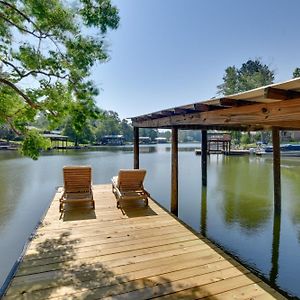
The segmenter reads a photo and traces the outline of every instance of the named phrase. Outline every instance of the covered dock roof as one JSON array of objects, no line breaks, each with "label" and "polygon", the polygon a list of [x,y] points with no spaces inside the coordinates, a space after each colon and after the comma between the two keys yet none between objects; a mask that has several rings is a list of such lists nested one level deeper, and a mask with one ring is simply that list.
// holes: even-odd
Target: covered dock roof
[{"label": "covered dock roof", "polygon": [[171,128],[175,126],[184,129],[210,129],[233,130],[268,130],[274,127],[287,130],[300,130],[300,78],[291,80],[262,87],[245,92],[201,101],[190,104],[162,110],[131,118],[134,127],[157,128]]}]

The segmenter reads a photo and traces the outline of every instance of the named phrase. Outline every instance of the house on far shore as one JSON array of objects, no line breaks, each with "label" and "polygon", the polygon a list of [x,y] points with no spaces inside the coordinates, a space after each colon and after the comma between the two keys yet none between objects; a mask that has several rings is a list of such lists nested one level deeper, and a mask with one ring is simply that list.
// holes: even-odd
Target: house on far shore
[{"label": "house on far shore", "polygon": [[51,143],[51,149],[65,149],[68,147],[68,143],[69,137],[61,134],[61,131],[55,130],[51,131],[42,131],[42,136],[46,138],[50,139]]},{"label": "house on far shore", "polygon": [[122,135],[106,135],[101,138],[101,144],[104,145],[124,145],[125,141],[124,136]]},{"label": "house on far shore", "polygon": [[156,139],[155,137],[155,142],[158,143],[167,143],[167,138],[163,137],[157,137]]},{"label": "house on far shore", "polygon": [[281,142],[300,142],[300,131],[281,131]]},{"label": "house on far shore", "polygon": [[150,137],[146,137],[142,136],[140,137],[139,138],[139,143],[142,144],[151,144],[152,142],[151,138]]}]

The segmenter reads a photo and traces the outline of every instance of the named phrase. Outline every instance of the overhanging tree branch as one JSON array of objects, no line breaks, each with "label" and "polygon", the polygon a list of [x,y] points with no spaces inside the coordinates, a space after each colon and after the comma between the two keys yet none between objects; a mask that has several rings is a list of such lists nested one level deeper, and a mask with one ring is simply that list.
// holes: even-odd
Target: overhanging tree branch
[{"label": "overhanging tree branch", "polygon": [[31,18],[30,18],[20,10],[16,7],[10,3],[6,1],[0,0],[0,4],[2,4],[8,7],[16,12],[23,17],[26,21],[34,26],[40,33],[42,35],[43,33]]},{"label": "overhanging tree branch", "polygon": [[23,77],[23,75],[21,71],[13,64],[12,63],[5,60],[2,60],[3,63],[13,68],[15,72],[17,72],[20,77]]},{"label": "overhanging tree branch", "polygon": [[72,82],[73,84],[73,82],[71,79],[69,74],[64,75],[56,74],[52,72],[48,72],[50,73],[40,70],[32,70],[26,73],[22,73],[22,71],[12,63],[8,61],[4,60],[0,60],[6,65],[9,66],[14,69],[14,70],[18,75],[20,78],[20,80],[27,77],[31,75],[36,75],[40,74],[49,77],[55,77],[59,79],[68,80]]},{"label": "overhanging tree branch", "polygon": [[28,104],[33,108],[36,109],[40,108],[38,107],[40,106],[35,103],[24,93],[14,84],[8,80],[0,77],[0,83],[2,83],[8,86],[18,93],[25,101]]},{"label": "overhanging tree branch", "polygon": [[17,24],[16,24],[6,17],[4,14],[0,13],[0,18],[4,20],[6,22],[20,30],[20,31],[25,32],[29,34],[31,34],[36,37],[38,37],[38,35],[37,35],[33,32],[25,28],[20,26]]}]

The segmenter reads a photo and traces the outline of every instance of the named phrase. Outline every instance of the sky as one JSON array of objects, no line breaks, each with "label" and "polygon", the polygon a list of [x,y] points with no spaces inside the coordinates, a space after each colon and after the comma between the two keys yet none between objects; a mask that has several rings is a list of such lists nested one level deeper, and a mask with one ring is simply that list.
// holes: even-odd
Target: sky
[{"label": "sky", "polygon": [[100,90],[100,94],[97,99],[97,105],[106,110],[112,110],[117,112],[121,118],[127,118],[164,109],[205,100],[215,96],[217,91],[217,86],[223,82],[222,78],[227,67],[234,65],[239,68],[246,60],[259,58],[275,72],[275,83],[291,79],[294,69],[300,66],[300,38],[299,22],[300,0],[294,0],[129,0],[112,0],[112,3],[118,7],[120,16],[120,25],[117,30],[108,32],[106,39],[111,60],[94,68],[92,77]]}]

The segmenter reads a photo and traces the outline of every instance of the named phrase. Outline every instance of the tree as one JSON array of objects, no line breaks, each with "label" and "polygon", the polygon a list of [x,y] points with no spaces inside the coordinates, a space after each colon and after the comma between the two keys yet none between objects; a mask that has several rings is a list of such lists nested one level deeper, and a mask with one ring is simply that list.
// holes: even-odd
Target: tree
[{"label": "tree", "polygon": [[[111,5],[110,0],[75,0],[71,2],[60,0],[0,0],[0,124],[8,124],[16,134],[24,135],[23,154],[36,157],[36,147],[40,147],[44,143],[35,143],[33,139],[42,140],[37,134],[29,134],[28,124],[34,122],[37,114],[41,113],[45,115],[51,128],[56,128],[67,116],[71,115],[74,122],[73,126],[79,131],[82,129],[87,119],[97,117],[98,113],[95,105],[94,99],[98,91],[90,79],[91,69],[97,62],[104,62],[109,59],[106,53],[104,39],[108,29],[114,29],[118,28],[119,18],[117,8]],[[31,143],[25,141],[29,138]]]},{"label": "tree", "polygon": [[113,111],[105,111],[103,114],[102,118],[98,123],[96,126],[96,130],[95,135],[96,133],[96,141],[99,142],[102,140],[103,136],[108,135],[117,135],[121,133],[121,126],[120,124],[121,122],[117,113]]},{"label": "tree", "polygon": [[149,138],[153,141],[154,140],[156,140],[154,139],[158,137],[158,131],[157,129],[145,128],[140,128],[139,131],[139,135],[142,137],[151,137]]},{"label": "tree", "polygon": [[[233,66],[228,67],[225,71],[225,75],[223,77],[223,83],[217,86],[218,93],[225,96],[245,91],[263,86],[273,83],[274,77],[274,71],[269,69],[269,67],[261,62],[259,59],[253,60],[249,60],[245,63],[242,64],[241,68],[237,68]],[[232,134],[234,139],[239,145],[240,141],[245,143],[246,137],[241,140],[242,136],[241,132],[236,131]],[[268,139],[265,133],[263,136],[265,140]]]},{"label": "tree", "polygon": [[159,138],[160,137],[163,137],[167,139],[167,141],[170,141],[171,140],[171,136],[172,136],[171,130],[164,130],[166,131],[162,131],[158,133]]},{"label": "tree", "polygon": [[257,59],[255,60],[249,60],[245,63],[242,64],[241,68],[237,69],[235,66],[231,66],[226,69],[223,78],[223,83],[217,86],[218,94],[227,95],[242,92],[259,87],[273,83],[274,77],[274,71],[269,69],[269,67],[261,62],[261,61]]},{"label": "tree", "polygon": [[70,118],[69,118],[65,124],[63,130],[63,134],[66,135],[74,142],[75,146],[79,146],[79,143],[86,144],[93,143],[95,139],[95,135],[92,126],[91,122],[87,122],[82,130],[78,131],[73,125],[74,124]]},{"label": "tree", "polygon": [[217,85],[218,90],[218,94],[229,95],[234,94],[238,92],[238,71],[235,66],[231,66],[227,68],[226,68],[224,77],[223,78],[224,83],[218,86]]},{"label": "tree", "polygon": [[293,78],[297,78],[300,77],[300,68],[297,67],[294,71],[293,74]]},{"label": "tree", "polygon": [[16,135],[13,131],[8,125],[4,124],[5,125],[0,126],[0,137],[1,139],[5,139],[8,143],[11,140],[15,139]]},{"label": "tree", "polygon": [[123,119],[121,122],[121,132],[124,137],[124,138],[126,142],[130,142],[133,141],[133,129],[131,123],[130,125],[126,119]]}]

